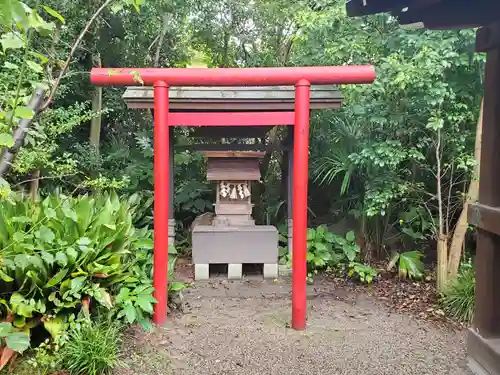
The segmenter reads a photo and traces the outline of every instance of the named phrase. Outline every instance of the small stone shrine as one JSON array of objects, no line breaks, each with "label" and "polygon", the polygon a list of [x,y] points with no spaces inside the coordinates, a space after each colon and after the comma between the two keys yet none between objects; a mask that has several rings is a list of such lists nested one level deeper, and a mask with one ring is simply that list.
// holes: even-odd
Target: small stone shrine
[{"label": "small stone shrine", "polygon": [[242,264],[263,264],[263,273],[265,278],[276,278],[278,274],[278,231],[274,226],[256,225],[252,217],[251,188],[252,182],[260,181],[259,159],[264,156],[265,152],[249,152],[217,151],[203,153],[207,160],[207,180],[217,183],[215,209],[215,215],[212,225],[196,225],[192,232],[192,255],[195,268],[195,280],[209,279],[209,264],[228,264],[228,279],[238,279],[242,277]]}]

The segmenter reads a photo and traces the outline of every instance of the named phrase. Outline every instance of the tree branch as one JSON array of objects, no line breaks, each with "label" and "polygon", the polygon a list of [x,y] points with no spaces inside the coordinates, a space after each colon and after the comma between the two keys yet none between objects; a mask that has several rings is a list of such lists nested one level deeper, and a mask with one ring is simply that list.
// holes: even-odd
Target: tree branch
[{"label": "tree branch", "polygon": [[106,0],[91,17],[79,35],[77,39],[73,45],[60,73],[59,74],[54,85],[51,90],[46,101],[40,110],[40,112],[46,110],[52,101],[55,94],[60,84],[63,77],[67,71],[74,54],[83,39],[96,19],[113,0]]},{"label": "tree branch", "polygon": [[11,186],[14,188],[18,187],[29,182],[31,182],[37,180],[51,180],[62,179],[66,177],[70,177],[75,176],[81,174],[81,172],[74,172],[76,173],[64,174],[56,176],[43,176],[36,178],[32,178],[24,180],[13,185]]},{"label": "tree branch", "polygon": [[153,41],[149,46],[148,49],[148,53],[149,53],[160,37],[160,33],[159,35],[157,35]]},{"label": "tree branch", "polygon": [[20,148],[24,142],[25,137],[29,127],[30,127],[36,116],[40,112],[39,108],[44,99],[45,89],[39,86],[33,94],[28,104],[28,108],[30,108],[34,113],[33,117],[29,119],[24,119],[24,118],[20,120],[18,126],[15,130],[13,136],[14,140],[14,144],[11,148],[7,149],[7,148],[4,149],[0,159],[0,176],[4,175],[9,170],[11,166],[16,153]]}]

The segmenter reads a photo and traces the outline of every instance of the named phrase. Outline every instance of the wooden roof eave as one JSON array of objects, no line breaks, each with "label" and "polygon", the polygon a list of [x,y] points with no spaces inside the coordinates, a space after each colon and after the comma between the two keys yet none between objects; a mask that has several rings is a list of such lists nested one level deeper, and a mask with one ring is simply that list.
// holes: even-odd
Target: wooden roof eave
[{"label": "wooden roof eave", "polygon": [[421,23],[428,29],[445,29],[468,28],[477,27],[489,24],[497,20],[500,9],[500,5],[498,1],[478,0],[473,1],[467,0],[358,0],[350,0],[346,6],[348,16],[352,17],[370,15],[380,13],[390,13],[397,18],[401,25],[407,25]]}]

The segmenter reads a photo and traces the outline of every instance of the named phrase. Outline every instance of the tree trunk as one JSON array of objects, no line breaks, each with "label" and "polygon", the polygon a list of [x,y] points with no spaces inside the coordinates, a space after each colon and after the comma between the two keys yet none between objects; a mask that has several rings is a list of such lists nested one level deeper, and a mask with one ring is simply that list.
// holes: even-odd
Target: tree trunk
[{"label": "tree trunk", "polygon": [[160,58],[162,47],[163,47],[164,39],[167,33],[169,27],[169,23],[170,17],[169,13],[164,13],[163,16],[163,26],[160,34],[158,38],[157,46],[154,60],[153,65],[155,67],[159,67],[160,65]]},{"label": "tree trunk", "polygon": [[438,222],[437,245],[437,289],[440,293],[443,291],[447,281],[447,269],[448,261],[447,250],[448,252],[447,243],[447,234],[444,230],[443,198],[442,195],[442,185],[441,156],[442,158],[441,149],[441,129],[437,129],[437,140],[435,153],[436,155],[436,171],[438,207]]},{"label": "tree trunk", "polygon": [[93,94],[92,101],[92,112],[96,114],[91,120],[90,133],[89,141],[95,152],[97,157],[99,154],[100,142],[100,138],[102,118],[102,87],[96,87]]},{"label": "tree trunk", "polygon": [[[100,139],[102,119],[102,100],[103,88],[99,86],[93,88],[93,90],[91,103],[93,116],[91,120],[90,127],[89,142],[95,157],[98,158],[100,149]],[[99,49],[99,36],[94,45],[94,49],[92,53],[92,60],[93,66],[100,68],[102,67],[102,61]],[[99,32],[100,31],[102,19],[98,18],[95,22],[94,27],[94,31],[97,36],[101,35]],[[92,9],[92,0],[89,5]]]},{"label": "tree trunk", "polygon": [[483,108],[483,101],[481,101],[480,114],[477,122],[474,155],[476,163],[468,190],[465,202],[454,232],[451,244],[448,263],[448,274],[450,279],[457,276],[461,258],[463,244],[468,227],[467,216],[467,209],[469,204],[474,202],[478,199],[479,187],[479,177],[480,165],[481,147]]},{"label": "tree trunk", "polygon": [[[156,41],[156,43],[157,43],[155,55],[153,62],[153,67],[157,68],[160,67],[160,62],[161,52],[163,45],[164,39],[168,31],[169,14],[164,12],[163,17],[163,27],[160,33],[155,40],[151,45],[152,47]],[[150,111],[150,112],[154,120],[154,109],[153,107]]]},{"label": "tree trunk", "polygon": [[[60,35],[61,27],[59,23],[58,23],[55,30],[52,40],[50,50],[50,54],[51,60],[46,66],[47,75],[51,82],[54,78],[53,75],[55,62],[56,58],[56,46],[60,39]],[[30,196],[33,201],[35,201],[37,197],[40,184],[39,178],[40,180],[41,172],[39,168],[32,173],[32,179],[30,183]]]},{"label": "tree trunk", "polygon": [[30,197],[32,201],[35,201],[38,195],[39,186],[40,182],[40,169],[36,169],[32,175],[32,180],[30,183]]},{"label": "tree trunk", "polygon": [[229,67],[229,45],[230,35],[229,31],[225,31],[224,36],[224,41],[222,57],[221,61],[220,68],[225,68]]},{"label": "tree trunk", "polygon": [[447,256],[448,244],[447,237],[444,233],[438,237],[437,246],[437,288],[438,292],[443,292],[445,288],[447,281],[447,260],[448,262]]}]

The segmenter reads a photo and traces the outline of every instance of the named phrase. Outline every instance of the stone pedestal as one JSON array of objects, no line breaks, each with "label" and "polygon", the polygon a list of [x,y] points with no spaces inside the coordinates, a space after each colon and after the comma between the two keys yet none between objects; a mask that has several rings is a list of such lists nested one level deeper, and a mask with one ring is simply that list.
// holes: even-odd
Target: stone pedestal
[{"label": "stone pedestal", "polygon": [[192,236],[192,258],[195,265],[195,279],[200,280],[206,278],[207,274],[206,270],[209,264],[228,264],[229,271],[228,277],[232,279],[242,278],[242,264],[263,264],[264,278],[276,278],[278,274],[278,263],[277,265],[278,251],[277,245],[278,239],[278,230],[273,226],[244,226],[234,227],[228,226],[222,227],[199,225],[193,229]]}]

